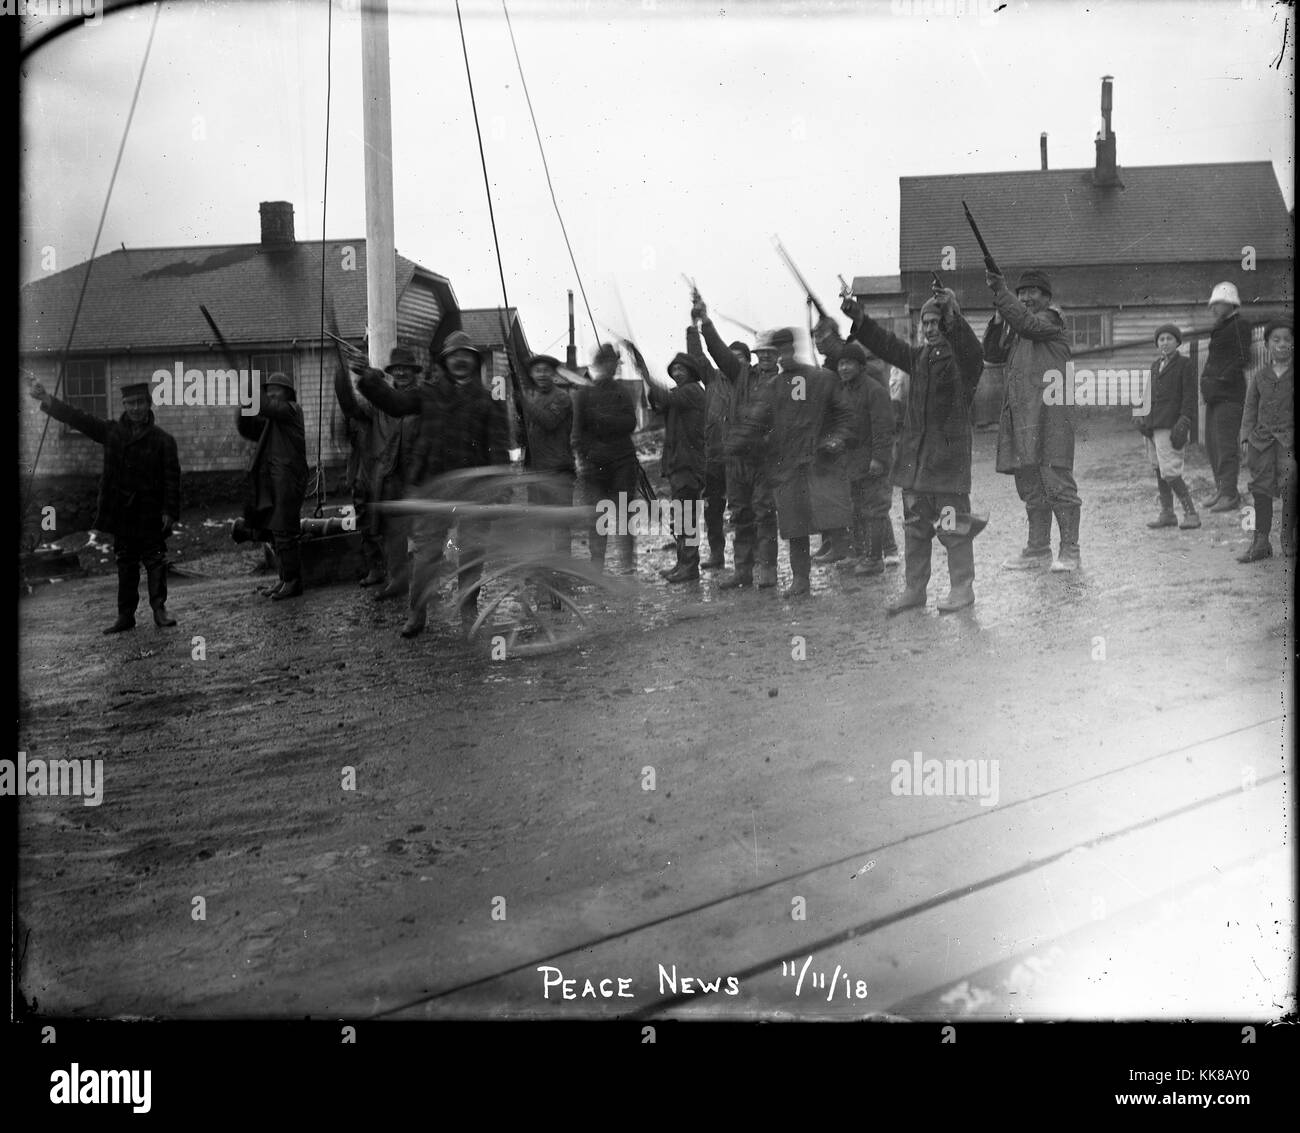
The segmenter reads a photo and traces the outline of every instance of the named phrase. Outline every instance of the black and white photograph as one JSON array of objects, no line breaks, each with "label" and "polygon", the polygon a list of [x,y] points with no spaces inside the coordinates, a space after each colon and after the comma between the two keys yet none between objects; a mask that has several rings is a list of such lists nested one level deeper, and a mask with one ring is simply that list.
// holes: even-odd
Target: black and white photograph
[{"label": "black and white photograph", "polygon": [[[667,1023],[866,1023],[865,1034],[981,1023],[1231,1023],[1254,1034],[1296,1013],[1294,255],[1295,8],[1266,0],[127,0],[2,4],[19,46],[17,751],[0,762],[0,794],[13,821],[12,1018],[24,1021],[634,1022],[654,1042]],[[1179,1081],[1156,1055],[1097,1086],[1109,1105],[1248,1106],[1241,1045],[1197,1061],[1227,1077]],[[70,1068],[48,1100],[104,1102],[96,1070]]]}]

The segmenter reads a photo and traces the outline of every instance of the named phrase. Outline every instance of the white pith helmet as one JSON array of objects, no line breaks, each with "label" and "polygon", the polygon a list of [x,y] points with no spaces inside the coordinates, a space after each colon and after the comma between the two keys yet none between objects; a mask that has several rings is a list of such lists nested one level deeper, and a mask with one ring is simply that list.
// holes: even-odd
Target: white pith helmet
[{"label": "white pith helmet", "polygon": [[1219,283],[1215,286],[1209,299],[1207,305],[1212,305],[1219,302],[1228,303],[1239,308],[1241,304],[1236,286],[1231,282],[1225,281]]}]

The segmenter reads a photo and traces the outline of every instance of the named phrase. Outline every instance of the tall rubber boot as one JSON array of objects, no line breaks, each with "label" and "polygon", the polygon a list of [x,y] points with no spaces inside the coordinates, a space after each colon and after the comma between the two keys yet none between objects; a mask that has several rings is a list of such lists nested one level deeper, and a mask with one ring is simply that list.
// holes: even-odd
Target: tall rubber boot
[{"label": "tall rubber boot", "polygon": [[1190,491],[1182,477],[1173,477],[1166,482],[1178,500],[1183,509],[1184,517],[1178,526],[1184,530],[1200,528],[1201,522]]},{"label": "tall rubber boot", "polygon": [[883,553],[884,549],[884,535],[888,528],[889,520],[884,518],[869,518],[864,523],[864,541],[862,557],[854,572],[854,577],[868,577],[877,576],[884,573]]},{"label": "tall rubber boot", "polygon": [[950,587],[949,594],[936,605],[940,613],[950,613],[974,605],[973,585],[975,570],[973,542],[969,536],[945,544],[947,550]]},{"label": "tall rubber boot", "polygon": [[1158,529],[1177,526],[1178,522],[1173,506],[1174,495],[1171,483],[1157,473],[1157,483],[1160,505],[1160,512],[1155,520],[1148,522],[1147,527],[1151,529]]},{"label": "tall rubber boot", "polygon": [[274,602],[292,598],[302,595],[303,591],[301,572],[300,540],[298,536],[287,538],[277,538],[276,543],[276,551],[281,563],[281,577],[283,585],[270,596]]},{"label": "tall rubber boot", "polygon": [[1053,572],[1072,572],[1078,570],[1081,565],[1079,542],[1079,533],[1081,506],[1061,507],[1055,511],[1059,528],[1060,542],[1057,556],[1050,567]]},{"label": "tall rubber boot", "polygon": [[160,627],[172,627],[177,624],[176,619],[170,615],[166,608],[167,593],[166,574],[167,566],[166,559],[164,558],[159,562],[146,565],[148,593],[155,623]]},{"label": "tall rubber boot", "polygon": [[693,545],[685,534],[678,534],[676,541],[677,564],[674,569],[665,576],[668,583],[679,583],[697,581],[700,577],[699,547],[697,540]]},{"label": "tall rubber boot", "polygon": [[140,565],[138,561],[127,563],[119,561],[117,564],[118,578],[117,606],[119,615],[114,623],[103,630],[104,634],[114,634],[135,628],[135,613],[139,600],[139,577]]},{"label": "tall rubber boot", "polygon": [[767,589],[774,588],[777,584],[777,551],[776,538],[771,536],[760,536],[757,542],[756,557],[757,561],[755,577],[758,589]]},{"label": "tall rubber boot", "polygon": [[932,540],[930,536],[918,534],[905,524],[904,528],[905,540],[904,570],[905,586],[901,594],[887,606],[887,613],[892,616],[909,609],[925,606],[927,599],[926,591],[931,571]]},{"label": "tall rubber boot", "polygon": [[1273,552],[1269,536],[1271,531],[1273,503],[1271,495],[1254,492],[1253,497],[1255,512],[1255,528],[1251,544],[1247,551],[1236,559],[1240,563],[1251,563],[1272,557]]},{"label": "tall rubber boot", "polygon": [[811,566],[810,537],[806,537],[789,539],[789,546],[792,575],[792,585],[782,592],[782,597],[787,599],[805,596],[810,593],[810,570]]},{"label": "tall rubber boot", "polygon": [[1027,509],[1028,529],[1028,543],[1018,557],[1005,561],[1002,565],[1004,569],[1021,570],[1041,569],[1049,565],[1052,557],[1051,546],[1052,509],[1044,508]]}]

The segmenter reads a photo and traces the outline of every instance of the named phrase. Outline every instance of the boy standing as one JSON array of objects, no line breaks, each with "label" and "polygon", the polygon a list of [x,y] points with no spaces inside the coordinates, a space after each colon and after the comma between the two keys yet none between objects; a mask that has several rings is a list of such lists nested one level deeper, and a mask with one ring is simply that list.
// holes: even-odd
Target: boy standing
[{"label": "boy standing", "polygon": [[[1199,528],[1201,524],[1190,492],[1183,479],[1183,450],[1190,436],[1192,421],[1196,414],[1196,375],[1190,359],[1180,355],[1181,333],[1174,324],[1165,324],[1156,330],[1155,341],[1159,354],[1151,369],[1148,414],[1137,419],[1137,426],[1144,437],[1147,457],[1156,474],[1161,510],[1157,518],[1146,525],[1153,529],[1177,526],[1183,529]],[[1185,518],[1179,523],[1173,509],[1173,500],[1176,495],[1183,509]]]}]

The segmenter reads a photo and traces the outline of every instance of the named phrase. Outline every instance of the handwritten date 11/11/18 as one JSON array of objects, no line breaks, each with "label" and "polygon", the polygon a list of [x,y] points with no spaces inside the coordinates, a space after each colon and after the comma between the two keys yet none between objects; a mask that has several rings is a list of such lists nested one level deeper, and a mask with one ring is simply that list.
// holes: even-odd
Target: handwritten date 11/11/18
[{"label": "handwritten date 11/11/18", "polygon": [[[799,969],[795,992],[800,997],[807,976],[809,988],[816,990],[827,989],[826,999],[829,1003],[833,998],[842,975],[844,983],[842,994],[844,999],[865,999],[869,995],[865,980],[852,981],[848,972],[842,972],[841,965],[836,965],[835,971],[828,982],[825,972],[815,972],[808,974],[808,968],[812,960],[811,954]],[[782,961],[782,977],[793,977],[796,973],[797,961]]]}]

